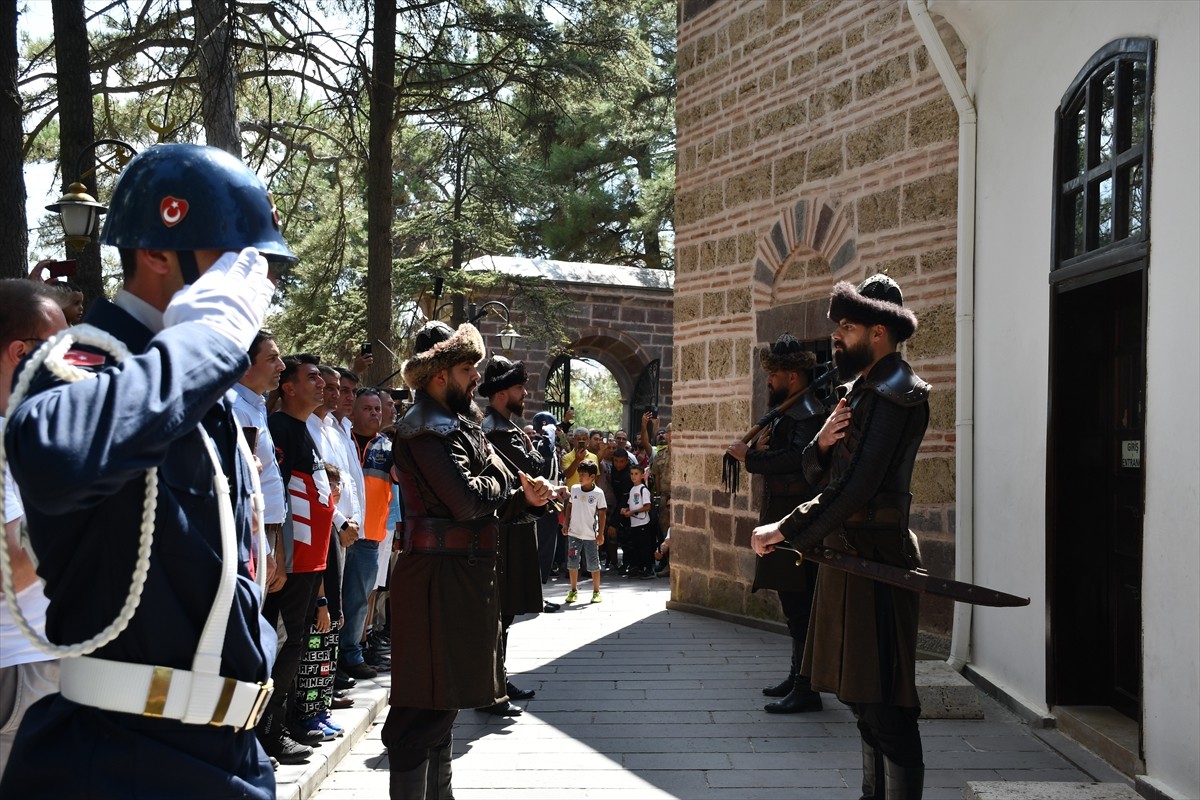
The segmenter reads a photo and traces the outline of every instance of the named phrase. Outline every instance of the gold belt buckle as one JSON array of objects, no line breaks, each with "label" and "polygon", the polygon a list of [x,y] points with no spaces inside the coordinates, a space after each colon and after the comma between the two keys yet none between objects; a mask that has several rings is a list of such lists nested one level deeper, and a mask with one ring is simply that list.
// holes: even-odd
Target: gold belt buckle
[{"label": "gold belt buckle", "polygon": [[173,674],[173,669],[169,667],[154,666],[151,681],[148,689],[146,702],[142,715],[152,717],[162,717],[165,707]]},{"label": "gold belt buckle", "polygon": [[269,677],[266,682],[259,685],[259,690],[249,716],[244,724],[235,728],[240,731],[244,728],[251,728],[255,727],[261,718],[267,703],[273,692],[273,682]]}]

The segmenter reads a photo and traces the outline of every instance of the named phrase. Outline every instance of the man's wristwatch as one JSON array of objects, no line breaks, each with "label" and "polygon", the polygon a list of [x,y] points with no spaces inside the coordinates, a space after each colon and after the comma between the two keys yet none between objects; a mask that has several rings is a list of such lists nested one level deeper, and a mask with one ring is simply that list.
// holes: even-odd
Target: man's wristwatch
[{"label": "man's wristwatch", "polygon": [[339,531],[345,531],[350,525],[350,520],[345,520],[339,529]]},{"label": "man's wristwatch", "polygon": [[322,596],[317,598],[316,605],[319,608],[328,607],[329,602],[327,597]]}]

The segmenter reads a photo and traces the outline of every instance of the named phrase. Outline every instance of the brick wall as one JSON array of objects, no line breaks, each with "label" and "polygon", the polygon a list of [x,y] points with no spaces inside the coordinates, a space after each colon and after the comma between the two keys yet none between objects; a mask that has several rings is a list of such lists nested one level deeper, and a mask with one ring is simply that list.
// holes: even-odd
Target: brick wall
[{"label": "brick wall", "polygon": [[[833,327],[825,318],[829,290],[836,280],[857,281],[881,270],[897,279],[921,322],[919,333],[904,348],[906,358],[933,387],[931,425],[916,465],[913,520],[931,572],[949,575],[953,572],[955,272],[957,116],[901,0],[685,0],[680,7],[678,53],[674,414],[676,423],[673,493],[673,599],[759,619],[782,619],[773,593],[749,594],[754,557],[747,543],[756,520],[760,478],[732,498],[719,487],[723,447],[743,435],[765,409],[764,381],[757,364],[757,350],[786,330],[801,339],[823,339]],[[952,605],[925,602],[923,626],[935,646],[948,634]],[[942,33],[962,69],[966,56],[948,26]]]}]

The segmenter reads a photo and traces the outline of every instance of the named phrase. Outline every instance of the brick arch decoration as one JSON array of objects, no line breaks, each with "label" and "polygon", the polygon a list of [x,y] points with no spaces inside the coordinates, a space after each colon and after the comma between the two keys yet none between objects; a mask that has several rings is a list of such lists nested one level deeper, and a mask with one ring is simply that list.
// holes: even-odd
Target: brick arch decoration
[{"label": "brick arch decoration", "polygon": [[803,300],[816,281],[836,275],[854,261],[857,255],[857,245],[851,217],[845,213],[847,207],[828,198],[799,199],[792,207],[783,209],[775,222],[757,242],[754,289],[756,311],[762,312],[774,307]]},{"label": "brick arch decoration", "polygon": [[857,247],[852,220],[845,212],[846,207],[828,198],[800,199],[794,205],[781,211],[776,221],[757,242],[754,287],[756,332],[759,347],[766,346],[782,332],[788,332],[802,340],[817,340],[828,336],[830,326],[826,316],[829,292],[835,275],[845,270],[857,259]]}]

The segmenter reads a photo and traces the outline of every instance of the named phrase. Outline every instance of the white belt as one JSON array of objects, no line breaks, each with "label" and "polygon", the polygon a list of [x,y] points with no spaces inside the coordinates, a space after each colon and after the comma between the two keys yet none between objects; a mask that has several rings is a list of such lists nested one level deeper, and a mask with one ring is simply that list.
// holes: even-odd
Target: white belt
[{"label": "white belt", "polygon": [[273,690],[273,683],[260,684],[166,667],[112,661],[87,657],[77,657],[60,661],[60,691],[63,697],[79,704],[117,712],[179,720],[187,724],[230,726],[238,730],[253,727],[258,721]]}]

